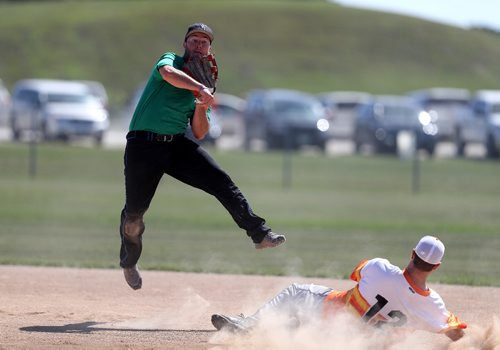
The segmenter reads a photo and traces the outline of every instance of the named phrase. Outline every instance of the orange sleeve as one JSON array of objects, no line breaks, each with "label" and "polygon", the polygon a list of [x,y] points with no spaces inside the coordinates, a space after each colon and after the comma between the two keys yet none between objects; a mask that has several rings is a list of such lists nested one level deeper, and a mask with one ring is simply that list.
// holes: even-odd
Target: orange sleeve
[{"label": "orange sleeve", "polygon": [[359,282],[361,278],[361,271],[366,264],[367,264],[369,260],[367,259],[359,263],[358,265],[353,271],[350,276],[350,279],[356,282]]},{"label": "orange sleeve", "polygon": [[447,321],[448,325],[449,326],[441,331],[442,333],[445,332],[446,332],[452,329],[465,329],[467,328],[467,324],[459,319],[457,316],[450,312],[449,311],[449,316]]}]

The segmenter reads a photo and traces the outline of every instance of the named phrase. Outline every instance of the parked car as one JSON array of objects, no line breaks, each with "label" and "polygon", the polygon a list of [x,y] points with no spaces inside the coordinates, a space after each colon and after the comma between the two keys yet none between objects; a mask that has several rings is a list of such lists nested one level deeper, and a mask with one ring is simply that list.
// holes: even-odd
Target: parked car
[{"label": "parked car", "polygon": [[300,91],[280,89],[272,89],[268,90],[254,90],[248,96],[244,115],[245,121],[245,149],[250,149],[254,141],[258,140],[263,141],[268,149],[289,148],[296,149],[308,145],[315,146],[324,151],[329,137],[327,132],[329,128],[329,123],[326,119],[326,111],[318,99],[314,96]]},{"label": "parked car", "polygon": [[217,142],[220,137],[222,133],[222,129],[220,119],[216,111],[213,108],[210,113],[210,124],[208,132],[202,140],[199,140],[194,137],[191,127],[188,124],[185,135],[189,138],[195,142],[199,144],[203,144],[213,146],[217,146]]},{"label": "parked car", "polygon": [[109,110],[109,100],[107,92],[104,86],[101,82],[95,81],[85,80],[80,81],[87,85],[91,94],[101,101],[101,102],[105,108]]},{"label": "parked car", "polygon": [[457,138],[457,130],[460,130],[461,117],[467,114],[470,103],[471,96],[469,91],[465,89],[440,87],[412,91],[408,94],[419,106],[430,114],[432,119],[437,125],[439,129],[439,133],[437,136],[439,141],[449,141],[456,142]]},{"label": "parked car", "polygon": [[10,108],[11,99],[10,94],[6,87],[4,85],[2,80],[0,78],[0,125],[4,125],[7,121]]},{"label": "parked car", "polygon": [[243,114],[245,109],[246,101],[240,97],[229,94],[221,93],[218,92],[214,94],[215,101],[213,108],[217,115],[221,124],[222,130],[222,136],[230,136],[240,138],[244,138],[244,123]]},{"label": "parked car", "polygon": [[24,133],[28,132],[40,134],[43,139],[52,139],[61,138],[67,140],[73,137],[93,137],[97,144],[101,144],[105,133],[109,127],[109,116],[107,111],[99,100],[92,95],[85,83],[75,81],[39,79],[18,80],[13,89],[10,122],[13,138],[18,141]]},{"label": "parked car", "polygon": [[399,96],[374,96],[370,102],[361,106],[358,110],[355,127],[354,136],[356,151],[360,153],[364,146],[368,146],[376,153],[396,153],[398,149],[398,134],[402,132],[413,132],[415,136],[416,149],[425,149],[431,156],[435,150],[438,127],[432,120],[428,112],[424,111],[420,108],[407,97]]},{"label": "parked car", "polygon": [[[201,140],[195,139],[189,125],[186,131],[186,136],[194,141],[199,144],[207,144],[215,146],[217,141],[221,135],[223,128],[220,119],[216,110],[212,107],[210,115],[210,126],[209,131],[205,137]],[[130,98],[124,109],[124,121],[127,128],[132,118],[143,92],[147,82],[143,82],[135,89]]]},{"label": "parked car", "polygon": [[365,92],[345,91],[335,91],[333,92],[327,92],[319,95],[320,100],[326,108],[328,113],[328,120],[330,124],[329,133],[330,136],[336,139],[346,139],[351,140],[353,139],[356,114],[357,108],[363,104],[369,101],[371,95]]},{"label": "parked car", "polygon": [[472,102],[473,118],[470,122],[479,135],[468,135],[467,142],[469,140],[482,142],[486,149],[487,157],[492,158],[499,158],[500,154],[500,90],[478,90],[474,95]]}]

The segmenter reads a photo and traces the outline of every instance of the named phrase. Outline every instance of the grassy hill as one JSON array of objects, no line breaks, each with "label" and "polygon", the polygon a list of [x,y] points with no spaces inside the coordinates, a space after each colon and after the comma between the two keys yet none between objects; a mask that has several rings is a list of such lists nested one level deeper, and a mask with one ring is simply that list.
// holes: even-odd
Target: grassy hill
[{"label": "grassy hill", "polygon": [[0,76],[10,89],[16,80],[29,77],[92,79],[102,81],[108,89],[112,104],[122,104],[138,84],[146,78],[156,58],[165,51],[173,50],[182,53],[182,39],[188,24],[202,20],[212,26],[216,35],[214,48],[221,70],[219,90],[240,95],[253,88],[268,87],[290,87],[312,92],[351,89],[380,93],[398,93],[429,86],[442,85],[470,88],[499,88],[500,66],[500,35],[442,25],[414,18],[379,12],[349,8],[323,1],[172,0],[168,1],[107,1],[0,3]]}]

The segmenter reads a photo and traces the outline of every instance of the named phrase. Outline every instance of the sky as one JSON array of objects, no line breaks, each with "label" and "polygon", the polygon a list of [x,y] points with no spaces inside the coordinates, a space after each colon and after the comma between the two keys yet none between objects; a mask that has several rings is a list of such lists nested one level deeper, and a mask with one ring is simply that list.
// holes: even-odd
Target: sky
[{"label": "sky", "polygon": [[500,30],[500,1],[496,0],[336,0],[335,2],[345,6],[356,7],[378,10],[385,12],[392,12],[421,18],[432,21],[451,25],[466,28],[473,26],[487,27],[491,29]]}]

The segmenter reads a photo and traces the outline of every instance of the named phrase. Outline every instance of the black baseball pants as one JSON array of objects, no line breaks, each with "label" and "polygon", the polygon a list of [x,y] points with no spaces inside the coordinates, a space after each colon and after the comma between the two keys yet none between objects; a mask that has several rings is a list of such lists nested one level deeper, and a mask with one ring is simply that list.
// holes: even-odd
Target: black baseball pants
[{"label": "black baseball pants", "polygon": [[[238,226],[245,231],[254,243],[259,243],[270,230],[264,219],[254,214],[248,202],[240,190],[231,179],[206,152],[203,148],[183,135],[175,135],[170,141],[158,140],[153,137],[144,137],[144,132],[135,133],[131,131],[127,136],[127,142],[124,158],[124,169],[126,192],[126,202],[121,214],[120,234],[121,238],[120,267],[131,267],[135,265],[140,257],[142,249],[142,235],[144,231],[143,215],[148,209],[163,174],[167,174],[187,184],[200,189],[216,197],[230,214]],[[154,136],[157,134],[149,133]]]}]

